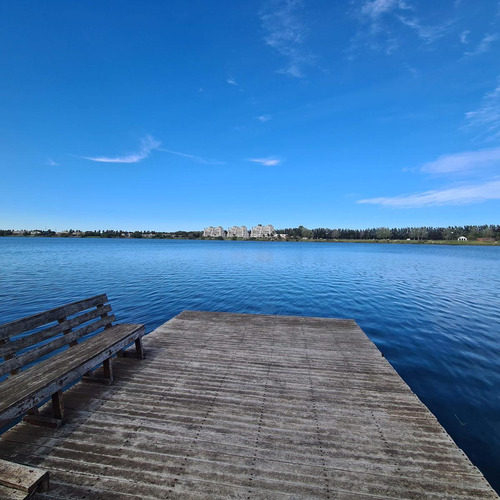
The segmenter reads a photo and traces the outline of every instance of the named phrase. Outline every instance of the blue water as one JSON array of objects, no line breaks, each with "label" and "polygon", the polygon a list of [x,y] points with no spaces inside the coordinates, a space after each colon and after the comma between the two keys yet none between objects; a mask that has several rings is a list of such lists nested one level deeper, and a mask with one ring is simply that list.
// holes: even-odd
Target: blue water
[{"label": "blue water", "polygon": [[419,397],[432,411],[457,443],[483,472],[495,488],[500,492],[500,247],[262,242],[21,238],[0,238],[0,324],[78,299],[106,292],[120,321],[145,322],[148,332],[185,309],[254,313],[354,318]]}]

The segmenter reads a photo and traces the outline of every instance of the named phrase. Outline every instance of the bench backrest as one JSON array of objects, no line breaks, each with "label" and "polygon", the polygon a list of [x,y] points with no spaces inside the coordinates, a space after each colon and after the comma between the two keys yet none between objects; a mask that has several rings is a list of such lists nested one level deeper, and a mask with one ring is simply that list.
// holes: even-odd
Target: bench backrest
[{"label": "bench backrest", "polygon": [[109,328],[115,319],[106,295],[102,294],[94,297],[78,301],[15,321],[0,326],[0,378],[6,374],[15,375],[27,365],[31,364],[43,357],[48,357],[58,350],[74,346],[86,336],[103,328]]}]

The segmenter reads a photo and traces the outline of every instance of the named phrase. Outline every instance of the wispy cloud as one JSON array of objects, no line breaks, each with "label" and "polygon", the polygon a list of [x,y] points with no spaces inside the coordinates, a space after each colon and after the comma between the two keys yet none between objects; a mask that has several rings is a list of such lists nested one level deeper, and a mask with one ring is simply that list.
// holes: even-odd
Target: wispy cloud
[{"label": "wispy cloud", "polygon": [[229,85],[238,86],[238,84],[236,80],[232,77],[228,77],[226,80],[226,81]]},{"label": "wispy cloud", "polygon": [[271,47],[287,59],[287,64],[277,72],[294,77],[299,78],[304,77],[304,67],[314,63],[315,57],[304,49],[304,43],[307,31],[305,24],[300,18],[299,13],[302,4],[302,0],[268,0],[265,7],[260,13],[260,18],[265,34],[264,41]]},{"label": "wispy cloud", "polygon": [[469,42],[468,38],[470,33],[471,33],[470,30],[464,30],[460,35],[460,40],[462,44],[468,44]]},{"label": "wispy cloud", "polygon": [[264,122],[266,122],[272,119],[272,116],[269,114],[264,114],[266,115],[261,115],[256,117],[259,121]]},{"label": "wispy cloud", "polygon": [[46,165],[53,166],[60,166],[60,164],[54,161],[50,158],[49,157],[45,163]]},{"label": "wispy cloud", "polygon": [[403,26],[410,29],[426,44],[430,44],[447,33],[452,25],[452,21],[446,21],[440,24],[432,25],[424,23],[416,14],[417,9],[412,2],[403,0],[364,0],[354,14],[360,22],[362,27],[352,41],[351,53],[362,42],[371,49],[383,51],[388,54],[393,53],[400,45],[400,39],[395,28]]},{"label": "wispy cloud", "polygon": [[210,160],[194,155],[163,148],[158,148],[158,151],[164,152],[170,154],[185,158],[202,164],[211,165],[222,165],[226,163],[221,161],[215,160]]},{"label": "wispy cloud", "polygon": [[417,208],[450,205],[463,205],[477,203],[496,199],[500,199],[500,180],[492,180],[481,184],[466,185],[438,190],[433,190],[420,193],[411,194],[392,197],[382,197],[358,200],[359,204],[373,204],[396,208]]},{"label": "wispy cloud", "polygon": [[480,135],[489,140],[498,139],[500,136],[500,77],[499,82],[494,90],[485,95],[480,106],[477,110],[471,111],[466,113],[467,125],[469,127],[477,129],[480,131]]},{"label": "wispy cloud", "polygon": [[360,10],[361,14],[370,18],[374,21],[378,21],[379,18],[385,14],[395,11],[398,11],[410,9],[410,7],[405,1],[401,0],[369,0],[364,2]]},{"label": "wispy cloud", "polygon": [[111,163],[137,163],[149,157],[152,151],[158,149],[161,143],[150,136],[147,136],[141,140],[141,144],[139,152],[128,154],[123,156],[111,157],[104,156],[94,157],[80,157],[80,158],[96,162]]},{"label": "wispy cloud", "polygon": [[[416,169],[410,169],[410,171],[442,177],[449,180],[448,184],[436,189],[396,196],[386,196],[361,199],[357,203],[366,204],[373,204],[387,207],[400,208],[415,208],[448,205],[463,205],[500,199],[500,147],[465,151],[443,155],[432,161],[427,162]],[[486,140],[498,142],[500,138],[500,76],[496,87],[485,95],[480,106],[476,110],[466,113],[467,127],[479,130],[479,137]],[[490,43],[500,38],[496,36],[492,37],[483,37],[484,46],[480,51],[488,50]],[[468,43],[468,32],[462,32],[461,43]],[[456,183],[460,180],[461,184]]]},{"label": "wispy cloud", "polygon": [[421,167],[421,171],[425,173],[436,174],[463,174],[475,172],[489,168],[494,167],[500,171],[500,147],[490,149],[486,149],[475,151],[470,151],[447,155],[440,156],[437,160],[426,163]]},{"label": "wispy cloud", "polygon": [[268,157],[266,158],[252,158],[248,159],[248,161],[260,164],[266,166],[274,166],[278,165],[283,162],[279,159],[275,157]]},{"label": "wispy cloud", "polygon": [[446,34],[449,30],[452,24],[452,21],[445,22],[441,24],[435,25],[426,25],[416,18],[409,18],[405,16],[398,16],[399,21],[403,24],[415,31],[417,35],[424,43],[429,44],[433,42]]},{"label": "wispy cloud", "polygon": [[465,52],[464,55],[471,56],[479,55],[485,53],[489,51],[492,43],[500,39],[498,32],[493,34],[489,34],[485,35],[481,41],[475,49],[471,51]]},{"label": "wispy cloud", "polygon": [[500,171],[500,147],[496,148],[470,151],[440,156],[437,160],[426,163],[420,167],[419,172],[427,174],[447,176],[453,180],[468,178],[463,184],[445,187],[441,189],[390,197],[378,197],[359,200],[358,203],[367,204],[375,204],[383,206],[398,208],[417,208],[430,206],[453,205],[460,205],[483,202],[494,199],[500,199],[500,181],[498,175]]}]

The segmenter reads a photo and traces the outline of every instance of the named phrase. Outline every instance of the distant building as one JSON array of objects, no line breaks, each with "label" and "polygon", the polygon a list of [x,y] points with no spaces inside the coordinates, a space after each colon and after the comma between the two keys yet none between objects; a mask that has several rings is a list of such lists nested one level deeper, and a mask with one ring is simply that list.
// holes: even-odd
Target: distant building
[{"label": "distant building", "polygon": [[482,242],[494,242],[495,240],[494,238],[490,237],[485,237],[481,238],[477,238],[477,241]]},{"label": "distant building", "polygon": [[235,237],[239,238],[248,239],[249,237],[249,232],[246,226],[234,226],[227,229],[227,236],[228,238]]},{"label": "distant building", "polygon": [[223,226],[214,227],[210,226],[206,228],[205,228],[203,232],[203,237],[213,237],[211,238],[220,237],[225,237],[225,230],[221,227]]},{"label": "distant building", "polygon": [[252,228],[251,233],[251,238],[269,238],[273,237],[275,233],[275,228],[271,225],[263,226],[260,224]]},{"label": "distant building", "polygon": [[465,236],[461,236],[456,240],[459,241],[467,241],[467,238]]}]

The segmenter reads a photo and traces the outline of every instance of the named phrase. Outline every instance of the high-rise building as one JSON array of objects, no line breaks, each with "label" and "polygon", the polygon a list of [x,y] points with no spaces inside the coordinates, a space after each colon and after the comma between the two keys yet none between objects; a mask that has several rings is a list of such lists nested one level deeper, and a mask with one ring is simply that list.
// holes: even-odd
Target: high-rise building
[{"label": "high-rise building", "polygon": [[260,223],[258,226],[252,227],[251,236],[251,238],[271,238],[275,235],[275,230],[273,226],[271,225],[262,226]]},{"label": "high-rise building", "polygon": [[234,226],[227,229],[227,236],[228,238],[233,237],[248,239],[249,237],[249,232],[246,226]]},{"label": "high-rise building", "polygon": [[203,232],[203,237],[225,237],[225,230],[221,227],[223,226],[214,227],[210,226],[206,228],[205,228]]}]

